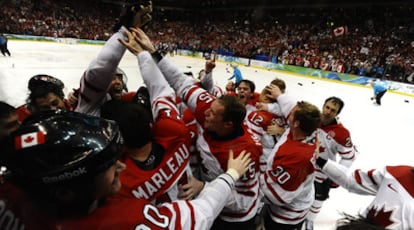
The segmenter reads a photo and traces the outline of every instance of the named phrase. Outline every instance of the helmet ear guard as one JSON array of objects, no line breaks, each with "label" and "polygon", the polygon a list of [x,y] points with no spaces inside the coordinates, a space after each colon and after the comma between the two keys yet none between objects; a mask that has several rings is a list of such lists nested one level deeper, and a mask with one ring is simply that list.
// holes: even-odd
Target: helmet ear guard
[{"label": "helmet ear guard", "polygon": [[117,161],[121,153],[121,138],[119,130],[115,122],[74,112],[58,111],[47,111],[29,117],[9,138],[7,145],[5,156],[3,156],[6,167],[19,176],[36,184],[45,185],[59,184],[89,177],[93,177],[109,168]]}]

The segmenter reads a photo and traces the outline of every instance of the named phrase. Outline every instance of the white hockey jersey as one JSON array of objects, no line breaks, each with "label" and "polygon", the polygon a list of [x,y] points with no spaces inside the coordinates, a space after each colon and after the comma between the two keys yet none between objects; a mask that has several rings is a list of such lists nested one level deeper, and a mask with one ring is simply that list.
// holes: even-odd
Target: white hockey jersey
[{"label": "white hockey jersey", "polygon": [[368,171],[356,170],[349,174],[344,166],[332,161],[328,161],[322,169],[332,180],[351,192],[363,195],[371,195],[375,196],[371,203],[362,214],[366,218],[377,223],[387,229],[403,230],[414,229],[414,171],[412,166],[387,166],[380,169],[373,169]]},{"label": "white hockey jersey", "polygon": [[[356,150],[351,138],[349,131],[340,123],[336,123],[330,125],[324,126],[318,129],[318,139],[320,143],[319,151],[324,159],[329,158],[330,160],[337,161],[337,155],[340,158],[339,163],[349,168],[355,159],[356,155]],[[327,176],[317,168],[315,176],[315,181],[321,183],[328,178]]]}]

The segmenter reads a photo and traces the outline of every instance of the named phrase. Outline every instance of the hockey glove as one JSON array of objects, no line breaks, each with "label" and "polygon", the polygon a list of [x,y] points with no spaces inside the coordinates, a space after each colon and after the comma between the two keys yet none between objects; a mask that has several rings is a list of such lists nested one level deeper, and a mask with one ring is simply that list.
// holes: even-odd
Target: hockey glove
[{"label": "hockey glove", "polygon": [[152,13],[152,2],[147,0],[141,0],[137,3],[132,5],[126,6],[123,10],[124,12],[117,21],[117,22],[112,28],[114,32],[116,32],[123,26],[127,28],[128,29],[131,27],[142,27],[149,22],[152,18],[150,14]]}]

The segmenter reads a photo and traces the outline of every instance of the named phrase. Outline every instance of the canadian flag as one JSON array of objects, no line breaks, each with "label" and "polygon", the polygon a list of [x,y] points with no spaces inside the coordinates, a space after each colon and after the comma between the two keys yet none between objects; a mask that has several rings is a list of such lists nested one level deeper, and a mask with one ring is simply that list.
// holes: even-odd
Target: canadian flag
[{"label": "canadian flag", "polygon": [[348,29],[347,26],[340,26],[342,27],[338,27],[333,30],[333,33],[335,37],[341,36],[345,34],[346,34]]},{"label": "canadian flag", "polygon": [[23,135],[15,137],[15,146],[16,150],[25,148],[41,144],[45,143],[45,137],[43,132],[33,132],[31,133],[23,134]]}]

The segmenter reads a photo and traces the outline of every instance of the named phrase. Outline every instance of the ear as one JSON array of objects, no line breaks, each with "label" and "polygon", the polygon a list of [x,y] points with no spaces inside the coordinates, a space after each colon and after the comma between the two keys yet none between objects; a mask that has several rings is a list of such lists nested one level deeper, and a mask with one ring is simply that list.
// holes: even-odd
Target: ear
[{"label": "ear", "polygon": [[300,124],[300,121],[296,120],[294,121],[293,122],[293,127],[295,128],[299,128]]},{"label": "ear", "polygon": [[224,122],[224,127],[227,129],[233,128],[234,126],[233,122],[231,121],[228,121]]}]

